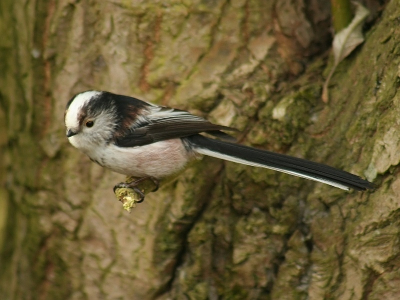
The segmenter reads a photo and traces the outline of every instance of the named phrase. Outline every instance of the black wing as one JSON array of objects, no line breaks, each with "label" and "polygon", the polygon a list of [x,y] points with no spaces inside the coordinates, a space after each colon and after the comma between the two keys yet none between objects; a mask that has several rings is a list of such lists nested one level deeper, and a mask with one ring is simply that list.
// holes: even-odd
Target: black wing
[{"label": "black wing", "polygon": [[232,141],[236,141],[233,137],[221,131],[237,131],[236,129],[229,127],[214,124],[200,117],[193,115],[188,112],[159,106],[153,106],[148,109],[148,113],[139,118],[125,131],[123,135],[115,138],[115,144],[121,147],[128,147],[141,146],[165,140],[185,137],[200,133],[207,133],[216,137]]}]

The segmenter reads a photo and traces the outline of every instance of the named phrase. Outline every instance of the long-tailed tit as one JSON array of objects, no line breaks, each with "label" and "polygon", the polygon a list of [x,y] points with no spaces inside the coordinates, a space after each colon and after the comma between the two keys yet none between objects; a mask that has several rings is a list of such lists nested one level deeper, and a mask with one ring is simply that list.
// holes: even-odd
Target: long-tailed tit
[{"label": "long-tailed tit", "polygon": [[[232,128],[214,124],[202,118],[184,111],[156,105],[130,97],[102,91],[87,91],[76,95],[67,103],[65,116],[66,134],[71,144],[86,154],[93,161],[116,172],[137,178],[152,178],[155,182],[182,170],[190,160],[198,154],[206,155],[234,162],[252,166],[267,168],[327,184],[345,190],[353,189],[358,190],[364,190],[374,188],[371,183],[357,176],[326,165],[294,157],[253,148],[232,142],[232,137],[222,131],[236,131]],[[203,137],[202,132],[217,138]]]}]

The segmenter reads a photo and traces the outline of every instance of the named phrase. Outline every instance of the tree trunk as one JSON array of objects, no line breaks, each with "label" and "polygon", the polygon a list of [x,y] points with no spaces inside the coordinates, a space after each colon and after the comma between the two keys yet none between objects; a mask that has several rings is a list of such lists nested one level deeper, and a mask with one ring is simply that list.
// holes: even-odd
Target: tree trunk
[{"label": "tree trunk", "polygon": [[[400,221],[400,179],[396,166],[400,162],[399,99],[397,92],[400,82],[400,1],[390,0],[378,20],[370,24],[365,43],[340,65],[331,81],[329,105],[320,100],[330,45],[330,13],[328,0],[284,1],[223,0],[205,1],[42,1],[3,0],[0,4],[0,61],[1,65],[0,98],[0,279],[0,299],[383,299],[399,299]],[[371,192],[345,192],[331,187],[267,170],[204,158],[194,163],[175,181],[150,195],[129,214],[124,211],[112,192],[113,185],[125,179],[94,164],[69,144],[64,133],[63,115],[66,102],[76,93],[88,89],[105,90],[187,110],[223,125],[236,127],[243,132],[238,137],[241,143],[325,163],[372,179],[378,188]],[[379,7],[379,2],[370,0],[370,7]]]}]

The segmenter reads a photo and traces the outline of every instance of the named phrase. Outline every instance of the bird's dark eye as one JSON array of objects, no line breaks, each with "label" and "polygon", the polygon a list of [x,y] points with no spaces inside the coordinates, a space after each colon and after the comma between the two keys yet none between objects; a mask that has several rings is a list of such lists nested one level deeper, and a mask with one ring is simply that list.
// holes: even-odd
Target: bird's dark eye
[{"label": "bird's dark eye", "polygon": [[93,126],[94,124],[95,123],[91,120],[90,120],[86,122],[85,125],[85,126],[89,128]]}]

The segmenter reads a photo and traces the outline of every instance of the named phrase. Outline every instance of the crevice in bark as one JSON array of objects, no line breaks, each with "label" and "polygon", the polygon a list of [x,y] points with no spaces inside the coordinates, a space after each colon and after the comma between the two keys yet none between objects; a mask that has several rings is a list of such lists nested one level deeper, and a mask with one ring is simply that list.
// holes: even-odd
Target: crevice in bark
[{"label": "crevice in bark", "polygon": [[211,27],[209,35],[210,37],[208,45],[208,48],[204,50],[204,52],[200,55],[190,71],[187,75],[186,80],[190,79],[190,78],[194,73],[198,71],[198,66],[202,61],[209,53],[211,48],[214,46],[216,33],[219,29],[218,28],[220,25],[225,10],[230,1],[226,0],[225,0],[223,4],[222,3],[221,11],[213,26]]},{"label": "crevice in bark", "polygon": [[[163,17],[163,12],[159,11],[153,22],[152,30],[153,30],[151,37],[147,37],[146,41],[144,41],[144,47],[143,54],[144,60],[143,64],[141,68],[141,76],[139,84],[140,89],[145,92],[148,92],[150,88],[150,84],[148,83],[147,79],[149,72],[149,67],[152,60],[153,60],[155,48],[160,39],[161,25]],[[139,22],[140,25],[140,19]]]},{"label": "crevice in bark", "polygon": [[[151,299],[155,299],[167,293],[171,290],[179,268],[185,260],[185,254],[187,250],[187,239],[188,235],[207,207],[210,203],[211,196],[215,186],[219,181],[220,175],[224,168],[223,164],[220,164],[215,175],[211,178],[208,178],[207,182],[202,187],[198,187],[200,191],[196,199],[192,199],[193,203],[199,202],[203,202],[199,207],[195,214],[186,221],[184,219],[178,220],[173,224],[169,224],[165,226],[160,225],[161,230],[156,234],[159,236],[173,235],[171,237],[174,241],[173,243],[179,245],[179,249],[173,253],[172,257],[167,258],[167,260],[172,260],[173,262],[172,266],[168,266],[168,269],[163,269],[164,276],[168,276],[169,278],[165,283],[156,290]],[[153,264],[159,265],[163,265],[162,260],[165,260],[165,254],[170,251],[166,251],[162,258],[155,255],[156,258]],[[164,231],[169,227],[173,228],[169,233]],[[185,219],[188,216],[184,216]],[[165,223],[165,219],[162,223]]]},{"label": "crevice in bark", "polygon": [[368,269],[368,273],[367,278],[364,285],[363,290],[362,297],[361,295],[361,300],[366,300],[370,299],[369,296],[373,289],[375,281],[380,277],[380,274],[377,272],[371,269]]}]

